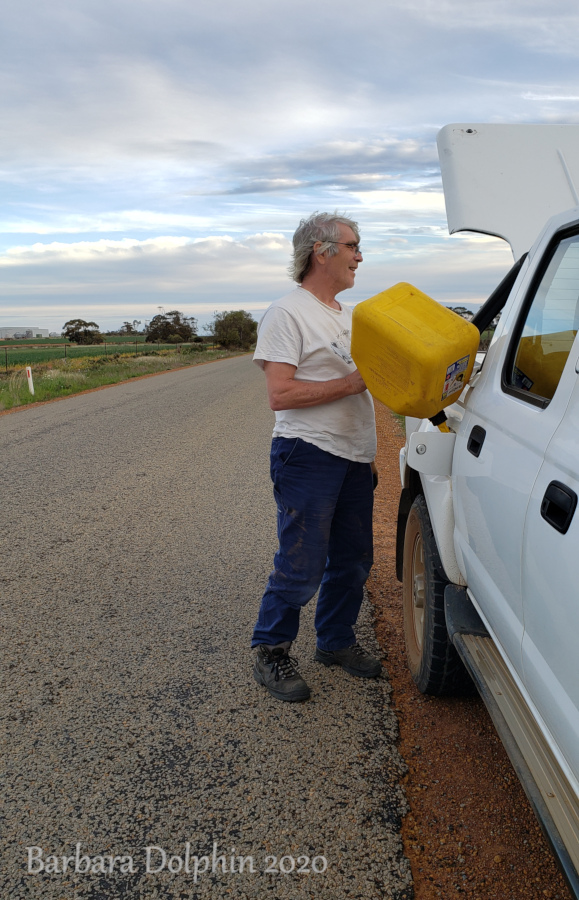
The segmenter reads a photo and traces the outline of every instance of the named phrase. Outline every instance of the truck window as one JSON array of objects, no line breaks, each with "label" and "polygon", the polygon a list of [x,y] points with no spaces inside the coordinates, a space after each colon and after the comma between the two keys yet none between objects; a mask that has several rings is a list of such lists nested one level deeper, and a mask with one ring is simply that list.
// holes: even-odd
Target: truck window
[{"label": "truck window", "polygon": [[556,245],[549,262],[539,282],[523,323],[517,331],[518,335],[514,343],[514,352],[510,353],[504,386],[507,390],[521,396],[527,395],[532,402],[540,401],[539,405],[545,406],[554,395],[579,327],[579,235],[573,235],[562,240]]}]

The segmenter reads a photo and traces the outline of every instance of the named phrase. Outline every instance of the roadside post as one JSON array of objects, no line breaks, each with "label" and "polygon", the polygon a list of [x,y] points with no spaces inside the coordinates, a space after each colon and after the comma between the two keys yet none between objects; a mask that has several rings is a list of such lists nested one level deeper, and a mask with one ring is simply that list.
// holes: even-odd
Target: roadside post
[{"label": "roadside post", "polygon": [[34,390],[33,379],[32,375],[31,368],[32,367],[28,366],[26,368],[26,374],[28,382],[29,389],[31,394],[34,395]]}]

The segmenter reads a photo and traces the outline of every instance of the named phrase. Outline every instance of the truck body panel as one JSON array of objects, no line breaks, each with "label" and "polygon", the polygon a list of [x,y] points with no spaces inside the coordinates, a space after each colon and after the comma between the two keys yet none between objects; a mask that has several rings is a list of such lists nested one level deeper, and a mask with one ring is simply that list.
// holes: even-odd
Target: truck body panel
[{"label": "truck body panel", "polygon": [[[447,630],[493,715],[515,766],[531,800],[575,896],[579,898],[579,652],[579,404],[579,144],[579,126],[521,126],[455,125],[444,128],[438,138],[450,232],[467,229],[498,235],[510,241],[515,257],[528,250],[508,296],[488,351],[457,403],[446,410],[454,441],[446,444],[428,420],[407,419],[407,444],[401,455],[401,479],[407,493],[424,495],[436,546],[450,591],[462,591],[484,622],[484,632],[469,634],[447,621]],[[412,581],[411,557],[405,556],[405,619],[422,600]],[[414,538],[414,546],[429,545],[427,530]],[[435,558],[426,549],[420,559]],[[426,631],[421,646],[429,647]]]}]

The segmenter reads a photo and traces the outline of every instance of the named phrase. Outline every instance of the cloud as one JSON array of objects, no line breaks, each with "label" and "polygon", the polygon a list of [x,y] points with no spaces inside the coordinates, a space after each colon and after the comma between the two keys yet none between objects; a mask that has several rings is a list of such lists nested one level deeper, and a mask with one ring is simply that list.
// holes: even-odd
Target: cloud
[{"label": "cloud", "polygon": [[[216,9],[201,1],[193,6],[185,0],[120,0],[78,5],[66,0],[56,0],[47,6],[36,5],[34,20],[30,19],[28,2],[9,5],[4,12],[0,49],[3,82],[1,159],[7,167],[31,165],[102,168],[155,163],[162,170],[171,161],[189,171],[199,165],[211,170],[222,161],[251,161],[264,157],[263,150],[283,155],[283,148],[314,146],[328,134],[337,142],[341,134],[364,155],[381,134],[415,127],[446,108],[473,110],[473,95],[459,82],[463,77],[488,75],[490,56],[495,77],[509,73],[519,64],[530,73],[532,61],[517,50],[523,41],[527,55],[552,53],[552,77],[561,71],[560,48],[574,46],[578,15],[571,4],[554,3],[548,6],[523,0],[465,3],[454,0],[408,3],[361,0],[353,17],[348,4],[329,10],[299,0],[285,7],[261,2],[239,4],[225,0]],[[505,98],[496,93],[484,106],[501,114]]]},{"label": "cloud", "polygon": [[285,178],[259,178],[257,179],[247,180],[246,182],[230,189],[221,192],[225,194],[277,193],[279,191],[293,190],[307,187],[308,182],[295,179]]},{"label": "cloud", "polygon": [[103,327],[115,327],[126,318],[152,318],[159,305],[180,309],[205,321],[217,310],[244,308],[253,313],[263,311],[273,298],[287,292],[292,287],[286,272],[290,251],[289,240],[282,234],[261,232],[237,241],[229,236],[212,236],[202,239],[177,238],[168,236],[140,240],[132,239],[38,243],[28,246],[15,246],[0,256],[3,301],[0,321],[7,324],[18,314],[22,319],[22,298],[26,298],[26,308],[37,324],[53,328],[72,316],[94,319]]},{"label": "cloud", "polygon": [[435,145],[432,133],[429,140],[422,140],[387,136],[365,140],[340,140],[317,143],[295,149],[291,153],[277,152],[242,161],[230,169],[233,186],[224,189],[223,193],[235,194],[286,191],[302,191],[307,188],[373,189],[380,185],[387,186],[390,181],[399,181],[401,187],[414,185],[417,178],[423,181],[434,178],[438,186],[440,179]]},{"label": "cloud", "polygon": [[288,171],[299,172],[305,175],[315,171],[322,171],[326,173],[348,175],[354,172],[368,173],[393,169],[404,172],[438,168],[438,160],[431,133],[428,140],[401,138],[394,135],[354,140],[338,140],[315,143],[295,150],[291,153],[275,152],[277,154],[242,162],[240,171],[263,171],[264,164],[270,172],[275,171],[281,174]]},{"label": "cloud", "polygon": [[[285,270],[290,257],[290,241],[280,233],[255,233],[242,240],[214,235],[201,241],[163,237],[154,239],[41,244],[16,248],[0,257],[4,298],[1,321],[8,325],[22,309],[20,297],[26,296],[28,313],[38,325],[56,328],[74,315],[95,320],[102,327],[115,327],[127,318],[151,319],[158,307],[177,308],[207,323],[214,311],[245,308],[258,319],[270,302],[293,288]],[[354,304],[400,281],[411,281],[435,299],[451,303],[483,301],[513,262],[508,248],[499,240],[475,236],[447,236],[421,233],[407,236],[389,234],[377,243],[375,252],[366,253],[354,289],[343,296],[345,303]]]},{"label": "cloud", "polygon": [[216,299],[246,297],[273,288],[282,294],[289,283],[285,273],[290,247],[287,238],[280,234],[258,233],[239,241],[229,237],[213,236],[196,240],[168,236],[141,240],[132,239],[42,243],[14,247],[0,256],[0,267],[5,305],[9,307],[11,298],[24,295],[36,306],[41,296],[49,307],[67,298],[76,298],[77,305],[110,306],[110,298],[115,296],[119,311],[140,297],[147,303],[196,306],[209,303],[213,309]]},{"label": "cloud", "polygon": [[[407,191],[388,190],[386,191],[366,191],[361,197],[366,208],[376,212],[380,211],[397,214],[401,212],[406,216],[435,216],[439,221],[444,215],[444,198],[441,192]],[[357,196],[354,190],[352,195]]]},{"label": "cloud", "polygon": [[71,263],[84,263],[88,261],[108,261],[121,258],[127,259],[146,252],[153,253],[173,252],[191,243],[187,238],[161,237],[140,241],[126,238],[121,240],[104,239],[94,242],[84,241],[73,243],[52,242],[47,244],[37,243],[27,246],[13,246],[0,259],[0,266],[17,266]]},{"label": "cloud", "polygon": [[85,213],[74,213],[46,205],[43,209],[35,208],[36,213],[42,213],[43,217],[38,215],[34,218],[24,218],[19,221],[10,220],[0,221],[0,233],[11,234],[71,234],[104,232],[109,233],[159,230],[161,228],[169,228],[181,231],[206,230],[211,228],[212,220],[209,215],[187,215],[176,213],[163,213],[152,210],[121,210],[113,212],[91,214]]},{"label": "cloud", "polygon": [[4,197],[0,219],[0,276],[5,315],[67,301],[85,318],[137,316],[165,300],[172,305],[262,304],[286,290],[290,237],[299,219],[315,209],[345,209],[360,221],[366,257],[355,292],[369,291],[393,277],[406,280],[416,272],[441,295],[455,292],[458,280],[480,297],[503,264],[492,244],[448,244],[435,143],[436,128],[453,121],[579,121],[573,105],[579,93],[575,63],[578,10],[572,0],[404,0],[360,0],[355,7],[343,0],[332,5],[296,0],[290,4],[197,0],[108,0],[24,2],[6,4],[0,36],[0,180]]},{"label": "cloud", "polygon": [[440,32],[486,32],[492,36],[506,36],[515,43],[520,43],[534,50],[547,53],[556,52],[576,54],[576,36],[579,25],[579,12],[574,0],[560,0],[547,4],[541,0],[509,0],[508,5],[501,0],[472,0],[467,6],[459,0],[410,0],[406,6],[408,13],[418,17],[430,27]]},{"label": "cloud", "polygon": [[574,95],[540,94],[529,92],[522,93],[522,99],[540,102],[575,102],[579,101],[579,94]]}]

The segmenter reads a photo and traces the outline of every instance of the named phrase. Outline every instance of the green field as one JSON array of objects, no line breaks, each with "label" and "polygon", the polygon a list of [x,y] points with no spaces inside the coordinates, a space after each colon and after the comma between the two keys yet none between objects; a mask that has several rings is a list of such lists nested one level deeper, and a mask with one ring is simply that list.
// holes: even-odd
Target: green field
[{"label": "green field", "polygon": [[[6,339],[0,339],[0,347],[6,346],[15,348],[31,345],[45,346],[70,344],[69,340],[61,336],[57,337],[47,338]],[[103,339],[107,344],[116,343],[130,343],[134,344],[136,338],[140,344],[145,341],[145,334],[139,334],[137,335],[103,335]]]},{"label": "green field", "polygon": [[[154,350],[176,349],[176,344],[167,344],[145,343],[143,337],[136,342],[127,338],[111,336],[101,345],[76,345],[56,339],[34,342],[30,341],[23,345],[19,345],[12,342],[3,342],[0,346],[0,371],[8,372],[11,368],[37,364],[60,359],[73,359],[81,357],[108,356],[115,353],[129,353],[133,355],[147,354]],[[182,344],[183,351],[192,348],[206,348],[206,344]]]},{"label": "green field", "polygon": [[17,341],[13,339],[0,339],[0,347],[9,346],[7,347],[22,346],[26,346],[30,344],[37,345],[46,345],[61,344],[66,341],[61,336],[56,338],[34,338],[24,339]]}]

